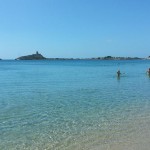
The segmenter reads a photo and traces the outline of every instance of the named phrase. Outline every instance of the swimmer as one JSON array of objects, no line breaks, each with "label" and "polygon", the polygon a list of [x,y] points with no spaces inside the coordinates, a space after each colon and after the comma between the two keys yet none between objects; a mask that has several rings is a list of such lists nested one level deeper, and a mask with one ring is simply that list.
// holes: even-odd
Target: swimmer
[{"label": "swimmer", "polygon": [[120,77],[121,73],[119,69],[117,72],[117,76]]}]

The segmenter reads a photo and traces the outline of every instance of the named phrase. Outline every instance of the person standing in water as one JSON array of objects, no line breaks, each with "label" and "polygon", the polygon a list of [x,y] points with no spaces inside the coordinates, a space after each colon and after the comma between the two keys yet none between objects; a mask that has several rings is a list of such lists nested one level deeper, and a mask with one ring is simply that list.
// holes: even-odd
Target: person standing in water
[{"label": "person standing in water", "polygon": [[117,72],[117,77],[120,77],[121,73],[119,69]]},{"label": "person standing in water", "polygon": [[150,67],[147,72],[150,77]]}]

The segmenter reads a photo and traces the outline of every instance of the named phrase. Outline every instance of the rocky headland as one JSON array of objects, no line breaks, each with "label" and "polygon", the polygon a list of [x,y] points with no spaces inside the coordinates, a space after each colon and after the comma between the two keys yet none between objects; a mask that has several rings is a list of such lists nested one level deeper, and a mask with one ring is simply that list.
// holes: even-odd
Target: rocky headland
[{"label": "rocky headland", "polygon": [[109,56],[101,57],[87,58],[47,58],[42,55],[43,54],[38,53],[38,50],[35,54],[24,56],[19,57],[14,60],[133,60],[142,59],[144,58],[134,57],[115,57]]},{"label": "rocky headland", "polygon": [[24,56],[19,57],[14,60],[45,60],[46,58],[39,53],[38,52],[37,50],[36,54],[35,54]]}]

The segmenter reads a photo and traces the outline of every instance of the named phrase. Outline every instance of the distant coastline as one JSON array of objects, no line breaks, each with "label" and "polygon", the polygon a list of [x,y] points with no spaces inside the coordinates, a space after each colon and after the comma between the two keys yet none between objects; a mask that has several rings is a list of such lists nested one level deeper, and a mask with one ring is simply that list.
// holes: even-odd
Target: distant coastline
[{"label": "distant coastline", "polygon": [[143,59],[145,58],[133,57],[115,57],[109,56],[101,57],[87,58],[47,58],[45,57],[37,51],[35,54],[24,56],[19,57],[14,60],[132,60]]},{"label": "distant coastline", "polygon": [[141,59],[141,60],[145,58],[131,57],[113,57],[105,56],[107,57],[102,57],[88,58],[47,58],[47,60],[134,60]]},{"label": "distant coastline", "polygon": [[[37,51],[35,54],[28,55],[24,56],[21,56],[13,60],[150,60],[150,56],[147,57],[147,58],[131,57],[118,57],[110,56],[100,57],[84,58],[47,58],[45,57]],[[0,57],[0,60],[4,60],[5,59],[1,59]]]}]

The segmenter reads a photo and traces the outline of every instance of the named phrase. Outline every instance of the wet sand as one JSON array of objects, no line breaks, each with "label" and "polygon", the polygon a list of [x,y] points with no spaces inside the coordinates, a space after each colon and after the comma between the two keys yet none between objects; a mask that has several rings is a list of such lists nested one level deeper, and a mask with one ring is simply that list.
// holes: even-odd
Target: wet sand
[{"label": "wet sand", "polygon": [[130,138],[126,140],[120,141],[122,142],[117,142],[117,141],[113,143],[105,144],[104,145],[92,146],[94,147],[90,149],[93,150],[150,150],[150,130],[148,130],[150,129],[146,130],[143,132],[142,130],[141,134],[139,131],[135,136],[135,137]]}]

